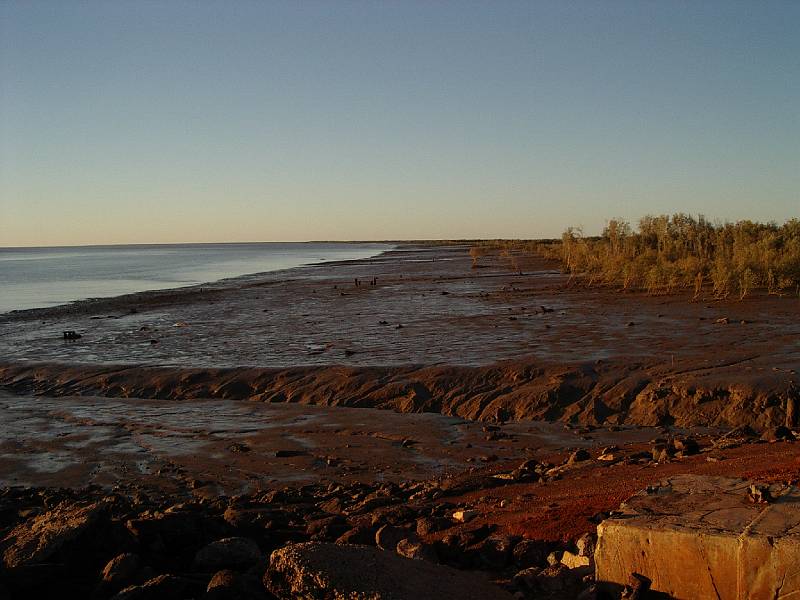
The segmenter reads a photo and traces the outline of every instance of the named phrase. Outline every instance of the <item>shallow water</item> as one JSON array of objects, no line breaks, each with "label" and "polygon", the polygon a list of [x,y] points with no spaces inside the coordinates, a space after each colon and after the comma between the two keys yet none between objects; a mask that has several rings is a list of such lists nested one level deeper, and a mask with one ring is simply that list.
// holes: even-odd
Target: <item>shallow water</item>
[{"label": "shallow water", "polygon": [[199,284],[247,274],[280,270],[310,264],[332,261],[361,259],[373,256],[391,247],[381,244],[317,243],[245,243],[241,244],[191,244],[30,248],[0,248],[0,312],[50,306],[87,298],[107,297],[141,291],[173,288]]}]

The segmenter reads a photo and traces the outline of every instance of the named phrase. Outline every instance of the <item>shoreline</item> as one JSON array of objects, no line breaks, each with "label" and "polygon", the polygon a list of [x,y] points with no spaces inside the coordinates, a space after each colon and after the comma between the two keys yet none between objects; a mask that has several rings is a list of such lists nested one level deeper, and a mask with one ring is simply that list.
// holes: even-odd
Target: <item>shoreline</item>
[{"label": "shoreline", "polygon": [[[214,290],[235,288],[238,281],[255,280],[276,274],[288,273],[294,270],[301,270],[307,267],[321,265],[333,265],[355,261],[372,260],[386,253],[399,249],[400,245],[374,243],[389,246],[373,255],[365,258],[360,258],[316,261],[277,269],[244,273],[214,280],[172,287],[148,289],[108,296],[81,298],[49,306],[7,310],[0,313],[0,324],[6,319],[20,319],[45,317],[51,314],[62,314],[70,311],[79,313],[88,308],[101,308],[105,305],[113,306],[123,302],[147,301],[163,295],[171,299],[182,293],[191,296],[192,292],[203,293],[203,287]],[[84,248],[140,248],[170,246],[207,246],[211,245],[242,246],[272,244],[279,244],[283,242],[244,242],[238,243],[204,244],[130,244],[114,246],[97,245],[93,246],[12,248],[0,248],[0,250],[36,250]],[[371,244],[371,242],[291,242],[295,244],[339,243],[351,245],[364,244]]]},{"label": "shoreline", "polygon": [[[798,423],[800,353],[795,340],[800,331],[793,300],[756,296],[744,302],[688,303],[681,298],[621,294],[601,289],[570,288],[550,261],[532,258],[523,275],[512,272],[501,256],[482,257],[481,269],[473,269],[465,246],[408,246],[387,250],[371,258],[332,262],[222,280],[216,284],[134,294],[28,311],[0,319],[0,386],[23,393],[64,395],[79,394],[169,398],[198,397],[385,408],[400,412],[432,412],[489,422],[540,419],[596,425],[751,426],[759,430]],[[60,339],[63,330],[79,331],[81,339],[70,341]]]}]

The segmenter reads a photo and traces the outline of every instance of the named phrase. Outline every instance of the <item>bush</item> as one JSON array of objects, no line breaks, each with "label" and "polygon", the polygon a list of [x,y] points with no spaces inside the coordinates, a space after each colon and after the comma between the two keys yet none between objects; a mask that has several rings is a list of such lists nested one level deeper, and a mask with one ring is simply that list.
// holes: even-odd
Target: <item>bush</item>
[{"label": "bush", "polygon": [[771,293],[800,292],[800,220],[792,219],[783,224],[742,221],[736,223],[712,224],[702,216],[696,218],[685,214],[642,217],[636,231],[623,219],[611,219],[600,237],[588,238],[577,228],[567,228],[560,240],[534,241],[497,240],[481,242],[479,246],[481,254],[489,248],[499,248],[516,271],[522,253],[559,259],[572,280],[579,280],[589,285],[599,284],[644,290],[652,294],[670,294],[684,289],[693,291],[696,298],[709,286],[715,296],[723,298],[735,293],[742,299],[753,290],[764,289]]}]

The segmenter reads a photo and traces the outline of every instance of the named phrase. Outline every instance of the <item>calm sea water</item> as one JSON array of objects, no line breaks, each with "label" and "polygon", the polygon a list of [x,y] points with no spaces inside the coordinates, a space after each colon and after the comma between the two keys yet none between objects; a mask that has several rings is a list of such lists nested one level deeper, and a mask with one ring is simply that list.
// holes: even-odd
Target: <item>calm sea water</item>
[{"label": "calm sea water", "polygon": [[24,248],[0,248],[0,312],[50,306],[86,298],[107,297],[140,291],[188,286],[246,274],[279,270],[318,262],[369,258],[391,247],[381,244],[308,243],[245,243],[241,244],[192,244]]}]

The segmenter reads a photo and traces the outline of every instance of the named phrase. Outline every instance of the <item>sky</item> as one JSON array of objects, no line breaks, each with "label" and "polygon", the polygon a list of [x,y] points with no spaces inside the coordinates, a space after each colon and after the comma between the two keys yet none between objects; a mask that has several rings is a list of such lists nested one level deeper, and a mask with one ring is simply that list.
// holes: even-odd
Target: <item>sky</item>
[{"label": "sky", "polygon": [[0,1],[0,246],[249,241],[555,237],[570,225],[597,234],[609,218],[685,212],[722,220],[787,220],[800,214],[800,2],[672,1],[371,1],[211,2],[152,1]]}]

